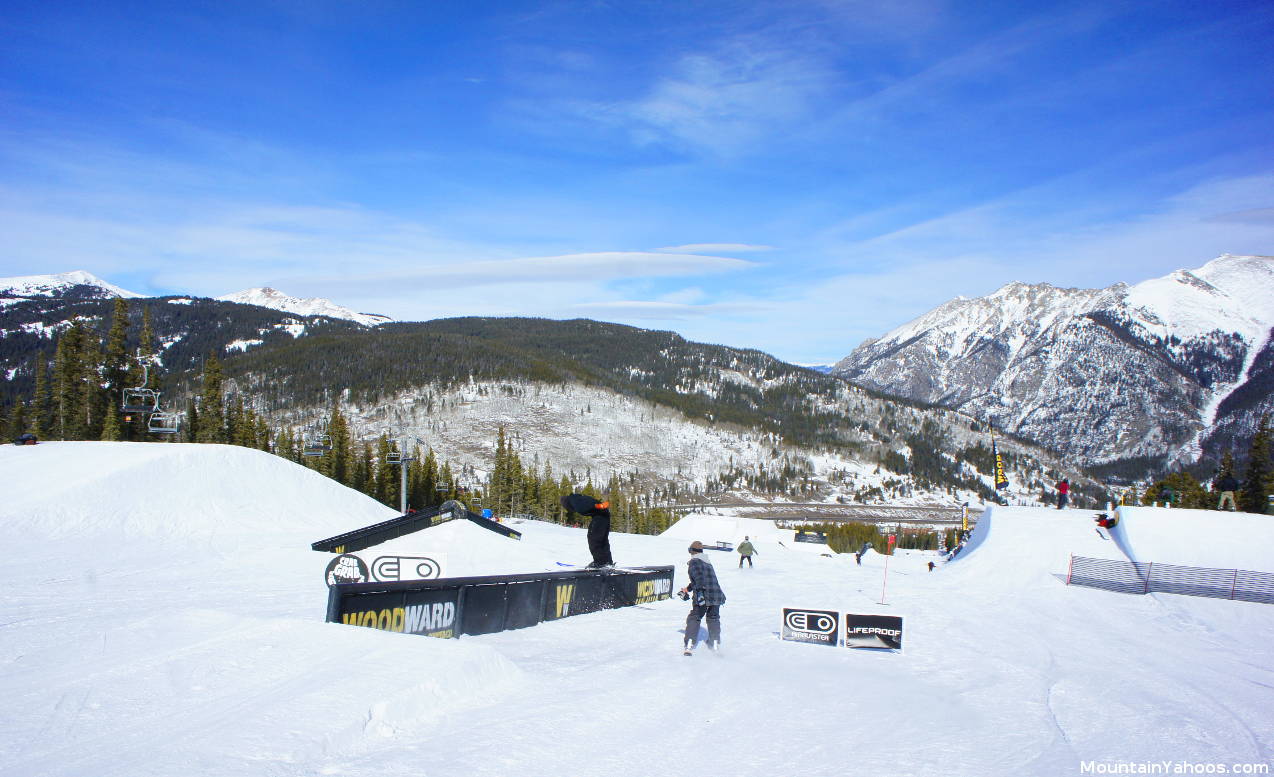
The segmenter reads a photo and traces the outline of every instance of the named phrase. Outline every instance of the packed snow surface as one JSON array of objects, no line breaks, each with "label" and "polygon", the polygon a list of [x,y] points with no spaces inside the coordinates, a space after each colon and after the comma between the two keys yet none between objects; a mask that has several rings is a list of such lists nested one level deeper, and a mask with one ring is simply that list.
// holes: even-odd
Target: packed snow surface
[{"label": "packed snow surface", "polygon": [[[792,548],[786,533],[764,522],[690,515],[660,537],[612,534],[615,557],[625,565],[676,564],[675,586],[685,585],[686,540],[756,541],[756,567],[739,569],[734,553],[709,552],[729,601],[722,609],[724,654],[679,655],[686,604],[676,600],[580,616],[495,635],[444,640],[324,623],[328,555],[309,550],[310,542],[393,517],[394,511],[292,463],[244,448],[171,444],[47,443],[0,449],[6,488],[0,512],[8,553],[0,571],[0,776],[351,775],[355,777],[491,775],[1073,775],[1154,763],[1267,767],[1274,756],[1274,606],[1164,595],[1132,596],[1063,585],[1069,554],[1121,558],[1118,547],[1096,534],[1089,511],[1001,507],[981,515],[968,548],[949,564],[930,553],[829,557]],[[395,541],[395,549],[443,553],[458,573],[515,573],[588,560],[583,530],[521,520],[522,541],[506,539],[466,522],[452,522]],[[784,642],[776,638],[783,606],[901,615],[906,619],[902,652],[859,651]],[[1181,511],[1144,510],[1125,517],[1129,540],[1140,554],[1172,550],[1189,563],[1190,549],[1243,541],[1252,517],[1216,514],[1203,532]],[[1268,535],[1259,534],[1251,561],[1274,572]]]}]

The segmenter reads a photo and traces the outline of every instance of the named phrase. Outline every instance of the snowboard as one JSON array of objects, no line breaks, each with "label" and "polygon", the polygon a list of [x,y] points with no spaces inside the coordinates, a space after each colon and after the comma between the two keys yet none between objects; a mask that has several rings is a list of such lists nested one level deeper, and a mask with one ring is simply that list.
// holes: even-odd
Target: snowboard
[{"label": "snowboard", "polygon": [[647,573],[651,570],[619,567],[617,566],[599,567],[579,566],[562,562],[554,562],[559,566],[566,568],[567,571],[594,571],[606,573]]}]

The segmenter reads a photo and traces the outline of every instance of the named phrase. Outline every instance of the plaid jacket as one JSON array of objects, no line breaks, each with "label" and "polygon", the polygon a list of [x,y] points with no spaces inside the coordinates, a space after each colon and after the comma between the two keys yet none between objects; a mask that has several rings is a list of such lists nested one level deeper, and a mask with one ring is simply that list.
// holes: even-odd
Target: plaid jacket
[{"label": "plaid jacket", "polygon": [[697,554],[692,555],[688,563],[688,571],[690,583],[686,588],[693,592],[695,604],[709,606],[725,604],[726,597],[719,584],[715,571],[710,562]]}]

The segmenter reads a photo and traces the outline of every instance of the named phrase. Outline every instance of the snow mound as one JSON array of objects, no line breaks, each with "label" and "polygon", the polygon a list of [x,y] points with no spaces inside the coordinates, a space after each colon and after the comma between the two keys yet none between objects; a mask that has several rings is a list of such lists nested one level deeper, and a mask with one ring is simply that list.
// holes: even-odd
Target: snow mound
[{"label": "snow mound", "polygon": [[978,519],[965,548],[953,563],[979,577],[993,579],[997,585],[1016,586],[1055,585],[1057,575],[1065,576],[1071,555],[1119,560],[1124,557],[1117,546],[1097,533],[1092,512],[1076,510],[1059,510],[1042,507],[988,507]]},{"label": "snow mound", "polygon": [[1120,520],[1115,531],[1133,561],[1213,568],[1250,570],[1274,573],[1274,518],[1264,515],[1215,511],[1140,507],[1120,507]]},{"label": "snow mound", "polygon": [[31,446],[0,446],[0,467],[9,482],[22,484],[22,488],[10,490],[0,507],[0,520],[9,530],[51,538],[108,536],[115,539],[146,538],[225,545],[267,545],[305,548],[322,537],[393,518],[397,512],[316,472],[266,452],[230,445],[105,442],[52,442]]}]

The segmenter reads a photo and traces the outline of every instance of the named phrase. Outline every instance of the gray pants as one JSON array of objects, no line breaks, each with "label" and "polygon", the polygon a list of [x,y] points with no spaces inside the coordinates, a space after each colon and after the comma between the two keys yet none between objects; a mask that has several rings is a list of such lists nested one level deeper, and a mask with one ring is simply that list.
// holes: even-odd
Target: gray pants
[{"label": "gray pants", "polygon": [[701,620],[706,616],[709,644],[714,645],[720,644],[720,605],[707,605],[695,604],[690,611],[686,620],[685,633],[685,643],[690,646],[697,643]]}]

